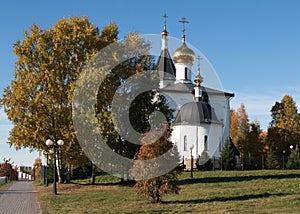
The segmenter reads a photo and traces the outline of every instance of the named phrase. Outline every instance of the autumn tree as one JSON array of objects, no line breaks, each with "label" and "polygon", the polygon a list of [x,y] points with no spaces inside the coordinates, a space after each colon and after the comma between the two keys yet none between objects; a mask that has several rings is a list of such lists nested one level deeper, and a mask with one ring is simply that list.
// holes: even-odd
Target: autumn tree
[{"label": "autumn tree", "polygon": [[[158,161],[153,165],[147,165],[144,161],[153,159],[159,157],[164,154],[171,149],[174,151],[167,161],[173,161],[179,164],[179,156],[176,148],[173,144],[169,139],[171,135],[171,130],[169,126],[165,124],[160,130],[152,131],[146,133],[141,140],[142,145],[135,159],[142,161],[135,163],[137,164],[132,166],[131,173],[137,177],[143,177],[144,174],[151,175],[152,178],[141,180],[137,180],[135,186],[137,194],[147,197],[151,198],[152,202],[158,203],[161,202],[163,194],[169,194],[173,193],[178,194],[179,190],[177,183],[177,177],[178,171],[175,169],[170,169],[170,172],[160,175],[159,169],[165,167],[160,165],[163,164]],[[151,142],[158,137],[159,136],[158,140]]]},{"label": "autumn tree", "polygon": [[18,175],[17,170],[12,167],[11,163],[7,162],[4,162],[4,163],[0,165],[0,177],[5,176],[11,181],[12,180],[16,180],[18,179]]},{"label": "autumn tree", "polygon": [[118,30],[116,24],[108,24],[100,33],[98,28],[88,21],[88,17],[74,17],[60,20],[51,28],[44,30],[40,27],[36,25],[32,25],[29,31],[24,31],[24,40],[14,43],[14,52],[17,56],[17,60],[15,66],[14,78],[9,86],[4,89],[3,97],[1,99],[1,103],[8,118],[14,124],[9,136],[8,143],[18,149],[25,147],[34,150],[48,150],[45,144],[46,139],[51,138],[54,142],[59,139],[63,139],[65,143],[61,151],[62,159],[66,161],[70,164],[77,164],[87,160],[76,138],[72,120],[72,96],[74,84],[86,63],[92,57],[102,48],[111,43],[117,40]]},{"label": "autumn tree", "polygon": [[33,164],[31,172],[33,175],[35,179],[40,179],[41,170],[42,166],[42,162],[40,158],[36,158]]},{"label": "autumn tree", "polygon": [[232,140],[232,141],[237,148],[238,137],[239,135],[239,117],[238,112],[233,109],[230,109],[230,136]]},{"label": "autumn tree", "polygon": [[242,152],[244,153],[246,140],[248,135],[250,126],[249,125],[249,121],[247,112],[244,104],[241,104],[241,105],[236,112],[234,109],[231,109],[230,112],[230,136],[235,146]]},{"label": "autumn tree", "polygon": [[244,104],[241,104],[237,111],[238,115],[238,137],[237,144],[239,151],[243,154],[247,152],[247,139],[249,131],[249,122],[248,115],[246,111],[246,108]]},{"label": "autumn tree", "polygon": [[280,102],[276,102],[271,109],[271,114],[272,120],[268,129],[268,135],[267,140],[270,150],[271,148],[279,161],[282,155],[283,151],[289,151],[290,145],[300,145],[300,120],[295,102],[291,96],[285,95]]}]

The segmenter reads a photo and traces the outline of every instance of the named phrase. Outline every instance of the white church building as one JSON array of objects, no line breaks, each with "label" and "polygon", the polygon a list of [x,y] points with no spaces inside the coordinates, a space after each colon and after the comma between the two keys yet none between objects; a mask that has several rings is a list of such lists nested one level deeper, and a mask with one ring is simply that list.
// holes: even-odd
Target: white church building
[{"label": "white church building", "polygon": [[182,40],[181,46],[174,51],[171,58],[168,48],[168,33],[166,29],[166,21],[162,34],[162,43],[161,52],[157,62],[157,67],[160,77],[160,93],[171,99],[170,103],[176,104],[174,115],[175,120],[172,124],[173,130],[171,140],[177,145],[178,151],[182,159],[189,168],[192,155],[195,161],[199,156],[214,159],[219,159],[223,147],[227,138],[229,138],[230,122],[230,101],[234,96],[234,94],[206,87],[201,84],[205,82],[205,77],[203,78],[200,73],[200,61],[198,64],[197,74],[192,81],[192,67],[196,57],[194,51],[187,46],[184,25],[186,21],[184,17],[181,22],[183,23]]}]

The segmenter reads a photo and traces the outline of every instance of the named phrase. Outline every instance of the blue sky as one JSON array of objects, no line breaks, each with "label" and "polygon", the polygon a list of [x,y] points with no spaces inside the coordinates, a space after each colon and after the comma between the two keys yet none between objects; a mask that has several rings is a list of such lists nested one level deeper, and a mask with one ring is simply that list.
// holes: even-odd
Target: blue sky
[{"label": "blue sky", "polygon": [[[200,0],[188,1],[172,0],[126,1],[66,0],[60,1],[56,0],[48,1],[11,1],[1,2],[0,13],[1,26],[0,41],[0,87],[1,91],[8,85],[13,77],[15,57],[13,53],[13,45],[15,41],[23,39],[23,30],[28,29],[34,23],[41,26],[45,29],[50,27],[60,19],[64,17],[87,15],[93,24],[101,28],[113,20],[119,25],[121,39],[128,33],[134,31],[144,34],[161,34],[163,22],[162,16],[165,12],[169,16],[167,23],[170,36],[180,38],[181,32],[181,26],[178,20],[184,15],[190,22],[187,26],[187,41],[202,52],[214,67],[222,83],[224,89],[229,92],[234,92],[236,96],[232,101],[232,107],[236,109],[241,103],[245,104],[250,120],[260,120],[262,129],[266,129],[270,120],[269,111],[272,105],[286,94],[292,95],[296,102],[300,104],[300,29],[299,25],[300,15],[300,1],[294,0],[285,1],[273,0],[251,0],[204,1]],[[13,148],[9,149],[5,142],[12,126],[1,109],[0,114],[0,158],[9,156],[18,164],[31,165],[38,155],[36,152],[30,153],[26,150],[17,153]]]}]

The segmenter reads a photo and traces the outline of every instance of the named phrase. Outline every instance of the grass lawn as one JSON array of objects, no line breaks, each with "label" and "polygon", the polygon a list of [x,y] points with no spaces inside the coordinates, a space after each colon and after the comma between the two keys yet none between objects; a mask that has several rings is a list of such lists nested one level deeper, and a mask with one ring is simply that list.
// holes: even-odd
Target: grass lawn
[{"label": "grass lawn", "polygon": [[40,194],[39,199],[44,213],[70,213],[74,214],[79,213],[287,213],[291,214],[296,213],[300,213],[300,170],[296,170],[274,171],[269,171],[236,171],[194,172],[194,179],[190,179],[188,172],[182,173],[179,178],[179,182],[181,190],[178,195],[167,195],[163,196],[163,203],[159,204],[152,204],[148,200],[136,195],[133,187],[118,185],[117,179],[108,175],[97,177],[97,185],[75,184],[58,184],[58,195],[52,195],[52,186],[46,187],[36,186]]}]

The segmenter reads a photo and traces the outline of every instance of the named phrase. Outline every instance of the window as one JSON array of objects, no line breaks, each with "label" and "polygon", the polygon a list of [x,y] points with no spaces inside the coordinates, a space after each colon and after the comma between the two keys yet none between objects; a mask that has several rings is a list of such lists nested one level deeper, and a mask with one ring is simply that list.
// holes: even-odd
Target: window
[{"label": "window", "polygon": [[208,137],[206,134],[204,137],[204,151],[207,151],[208,149]]},{"label": "window", "polygon": [[187,151],[187,136],[185,134],[184,139],[184,151]]},{"label": "window", "polygon": [[188,70],[186,66],[185,68],[185,79],[187,79],[188,74]]}]

